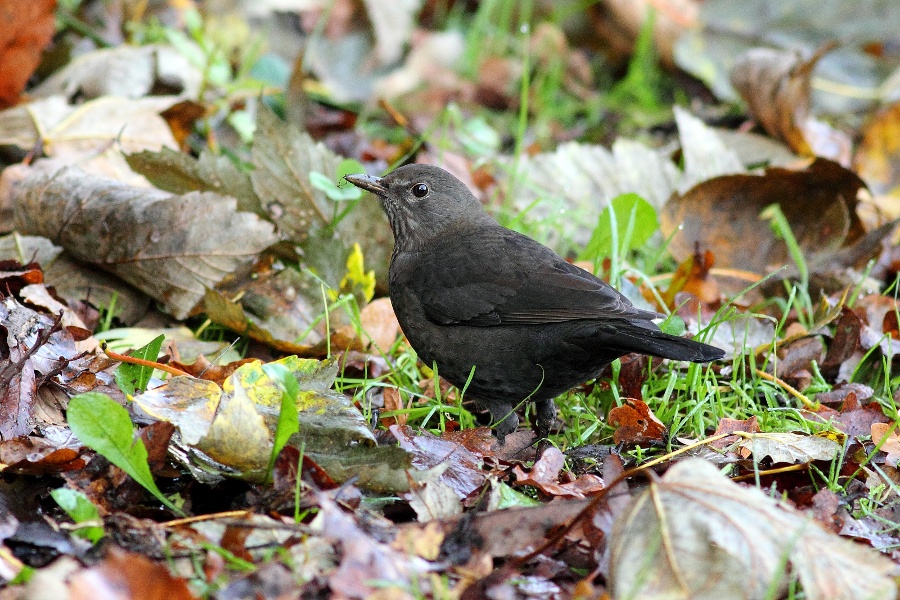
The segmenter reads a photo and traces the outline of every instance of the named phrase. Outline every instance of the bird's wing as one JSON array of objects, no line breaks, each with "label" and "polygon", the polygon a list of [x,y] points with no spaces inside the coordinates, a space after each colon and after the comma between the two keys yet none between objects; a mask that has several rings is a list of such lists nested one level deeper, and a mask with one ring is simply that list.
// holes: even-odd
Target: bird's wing
[{"label": "bird's wing", "polygon": [[657,314],[635,308],[625,297],[597,277],[567,262],[545,247],[531,239],[511,231],[499,228],[465,237],[467,244],[451,243],[444,244],[426,257],[418,256],[415,276],[406,278],[405,284],[421,303],[428,318],[436,323],[487,326],[505,324],[537,324],[596,318],[653,319]]}]

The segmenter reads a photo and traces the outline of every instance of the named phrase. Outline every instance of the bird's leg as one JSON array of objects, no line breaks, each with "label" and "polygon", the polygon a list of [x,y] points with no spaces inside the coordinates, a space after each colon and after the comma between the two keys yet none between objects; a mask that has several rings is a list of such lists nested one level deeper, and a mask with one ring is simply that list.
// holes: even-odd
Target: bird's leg
[{"label": "bird's leg", "polygon": [[555,421],[556,415],[556,407],[552,398],[548,399],[538,400],[535,403],[536,415],[534,423],[534,429],[536,434],[539,439],[545,439],[549,436],[550,430]]},{"label": "bird's leg", "polygon": [[516,430],[519,420],[511,403],[505,402],[492,401],[488,403],[483,404],[490,412],[492,419],[492,427],[497,438],[500,443],[504,443],[505,437]]}]

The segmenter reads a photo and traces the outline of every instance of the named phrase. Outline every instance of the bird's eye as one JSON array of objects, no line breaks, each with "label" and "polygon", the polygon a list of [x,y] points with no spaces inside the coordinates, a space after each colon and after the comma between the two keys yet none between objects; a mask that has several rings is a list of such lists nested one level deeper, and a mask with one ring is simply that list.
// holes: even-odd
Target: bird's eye
[{"label": "bird's eye", "polygon": [[427,185],[423,183],[419,183],[412,186],[411,190],[414,196],[420,198],[425,197],[429,193],[429,189]]}]

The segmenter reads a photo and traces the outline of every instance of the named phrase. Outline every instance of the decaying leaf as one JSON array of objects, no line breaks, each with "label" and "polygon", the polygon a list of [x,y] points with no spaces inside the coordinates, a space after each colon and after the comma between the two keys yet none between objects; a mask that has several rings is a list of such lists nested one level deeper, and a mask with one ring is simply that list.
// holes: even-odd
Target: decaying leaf
[{"label": "decaying leaf", "polygon": [[30,0],[7,0],[0,4],[0,108],[13,105],[17,102],[29,79],[40,63],[42,50],[52,40],[55,28],[54,15],[56,0],[42,0],[37,2]]},{"label": "decaying leaf", "polygon": [[[38,421],[36,413],[36,396],[39,380],[62,374],[64,379],[73,373],[62,373],[79,354],[71,333],[49,315],[26,306],[10,295],[0,300],[0,355],[5,357],[0,363],[0,440],[7,440],[30,433]],[[80,371],[73,366],[71,370],[75,372]]]},{"label": "decaying leaf", "polygon": [[588,495],[597,493],[604,488],[603,480],[595,474],[586,474],[573,481],[563,481],[560,477],[565,461],[565,457],[560,450],[554,447],[550,447],[544,451],[528,472],[518,465],[513,468],[513,473],[516,477],[515,484],[535,486],[543,493],[553,497],[582,498]]},{"label": "decaying leaf", "polygon": [[811,518],[778,502],[756,488],[744,487],[730,481],[708,462],[698,459],[687,459],[673,466],[661,480],[651,482],[650,489],[637,496],[629,508],[616,522],[610,542],[610,589],[614,598],[691,598],[695,600],[748,599],[767,599],[773,591],[784,588],[790,579],[798,579],[808,597],[878,600],[896,598],[895,565],[872,550],[826,531]]},{"label": "decaying leaf", "polygon": [[900,436],[898,436],[896,427],[889,423],[872,423],[871,430],[872,442],[879,446],[881,451],[886,453],[885,461],[888,465],[897,466],[900,461]]},{"label": "decaying leaf", "polygon": [[172,575],[167,567],[140,554],[129,552],[113,546],[105,558],[92,567],[81,571],[72,576],[69,591],[71,600],[87,600],[101,597],[113,590],[125,597],[164,598],[171,600],[195,600],[196,596],[191,591],[186,580]]},{"label": "decaying leaf", "polygon": [[632,398],[626,398],[623,405],[614,408],[609,412],[608,419],[609,424],[615,426],[614,439],[615,444],[627,443],[634,444],[662,440],[667,432],[667,428],[652,412],[645,402]]},{"label": "decaying leaf", "polygon": [[744,168],[734,152],[727,148],[714,130],[685,111],[675,110],[685,162],[684,172],[667,156],[638,142],[621,138],[615,141],[609,151],[602,146],[570,142],[562,144],[554,151],[523,158],[517,171],[522,183],[517,184],[514,202],[519,210],[528,210],[528,216],[552,223],[554,231],[564,239],[573,241],[579,248],[586,245],[596,222],[596,218],[611,199],[625,193],[636,193],[659,210],[673,193],[715,176],[743,172]]},{"label": "decaying leaf", "polygon": [[801,435],[787,432],[780,433],[756,433],[750,435],[738,444],[744,457],[752,455],[758,461],[770,456],[773,463],[785,463],[789,464],[804,463],[816,460],[832,460],[840,450],[840,445],[832,439],[818,436]]},{"label": "decaying leaf", "polygon": [[875,99],[845,92],[846,88],[876,89],[897,65],[896,57],[886,61],[876,52],[870,52],[868,48],[891,43],[900,14],[898,6],[890,0],[876,0],[851,6],[842,0],[823,0],[811,3],[804,0],[760,0],[753,2],[738,0],[706,0],[700,4],[697,27],[690,29],[677,41],[675,59],[678,66],[704,81],[719,98],[736,99],[729,76],[737,57],[752,48],[766,46],[782,49],[796,49],[809,56],[824,44],[838,39],[842,45],[822,59],[816,69],[816,78],[836,85],[819,87],[814,96],[814,112],[854,113],[872,104]]},{"label": "decaying leaf", "polygon": [[42,98],[59,95],[71,98],[77,95],[90,99],[103,97],[140,98],[150,95],[156,89],[167,89],[170,94],[196,98],[202,82],[204,74],[181,53],[172,46],[150,44],[146,45],[123,45],[113,48],[101,49],[78,56],[31,92],[32,96]]},{"label": "decaying leaf", "polygon": [[829,44],[824,46],[808,59],[804,60],[795,52],[781,51],[764,48],[751,49],[737,58],[731,74],[732,84],[747,104],[751,113],[773,137],[783,140],[797,153],[806,156],[819,156],[832,159],[843,164],[849,164],[851,141],[846,135],[832,129],[826,124],[810,117],[811,81],[813,70],[818,62],[835,45]]},{"label": "decaying leaf", "polygon": [[[174,377],[163,387],[150,390],[135,397],[135,402],[151,415],[177,425],[182,443],[190,447],[190,452],[203,468],[217,470],[234,477],[257,480],[264,476],[271,452],[273,434],[276,428],[281,399],[281,389],[263,371],[259,361],[239,366],[221,387],[210,381],[186,377]],[[304,445],[314,458],[320,453],[338,455],[356,444],[370,445],[375,441],[361,414],[344,396],[329,389],[337,373],[338,364],[289,357],[276,362],[286,366],[298,379],[301,392],[296,401],[301,427],[291,444],[297,446]],[[336,480],[345,480],[331,473],[329,466],[334,462],[325,460],[323,465]]]},{"label": "decaying leaf", "polygon": [[165,147],[176,148],[177,144],[166,122],[159,114],[179,101],[175,96],[160,96],[134,99],[112,96],[104,96],[79,105],[69,104],[64,97],[56,95],[0,112],[0,144],[10,144],[29,152],[38,147],[48,156],[63,160],[66,167],[76,163],[82,170],[109,177],[135,185],[147,186],[146,180],[134,174],[124,161],[123,154],[150,150],[157,151]]},{"label": "decaying leaf", "polygon": [[240,210],[259,214],[263,213],[260,199],[256,196],[249,174],[239,170],[232,160],[224,155],[217,155],[205,148],[196,159],[184,153],[168,148],[162,148],[158,152],[149,150],[128,154],[126,159],[130,167],[147,178],[156,187],[175,194],[184,194],[194,191],[209,191],[231,196],[236,199]]},{"label": "decaying leaf", "polygon": [[[208,191],[237,198],[241,210],[253,211],[274,223],[283,237],[301,246],[305,264],[330,286],[337,289],[346,272],[345,265],[354,243],[360,243],[368,267],[374,269],[379,280],[385,282],[390,253],[389,228],[377,202],[365,198],[340,219],[336,219],[347,207],[347,202],[330,199],[327,193],[312,183],[313,173],[336,183],[338,168],[345,159],[291,124],[286,124],[267,109],[258,110],[250,172],[242,172],[227,158],[204,151],[197,160],[169,151],[139,153],[128,157],[129,165],[169,192]],[[316,284],[318,280],[311,278],[307,286]]]},{"label": "decaying leaf", "polygon": [[839,248],[860,239],[865,231],[855,211],[857,192],[865,185],[854,173],[831,161],[817,158],[806,170],[796,171],[779,168],[768,168],[764,175],[729,175],[710,179],[668,202],[660,214],[661,229],[665,237],[673,236],[669,249],[678,260],[683,260],[694,253],[697,245],[712,252],[718,266],[742,269],[764,274],[789,262],[786,246],[758,216],[764,208],[774,203],[781,207],[796,239],[811,261],[824,261]]},{"label": "decaying leaf", "polygon": [[440,465],[441,469],[437,481],[455,493],[458,499],[463,499],[484,484],[487,474],[482,468],[483,457],[462,445],[459,441],[451,439],[446,436],[438,437],[427,433],[417,434],[409,427],[396,425],[391,427],[391,432],[398,441],[400,446],[411,454],[414,466],[422,470],[432,469]]},{"label": "decaying leaf", "polygon": [[854,164],[858,172],[872,191],[872,198],[866,198],[862,205],[865,212],[861,216],[867,224],[880,225],[883,221],[900,218],[900,143],[900,102],[886,107],[874,116],[864,129],[863,136],[854,158]]},{"label": "decaying leaf", "polygon": [[192,193],[179,197],[159,191],[131,187],[111,180],[89,175],[75,168],[50,173],[36,167],[33,172],[16,186],[16,225],[20,232],[46,237],[75,257],[110,271],[164,304],[166,310],[177,318],[184,318],[200,303],[207,288],[212,288],[225,277],[252,262],[261,251],[277,241],[272,226],[252,214],[237,212],[234,199],[210,193]]}]

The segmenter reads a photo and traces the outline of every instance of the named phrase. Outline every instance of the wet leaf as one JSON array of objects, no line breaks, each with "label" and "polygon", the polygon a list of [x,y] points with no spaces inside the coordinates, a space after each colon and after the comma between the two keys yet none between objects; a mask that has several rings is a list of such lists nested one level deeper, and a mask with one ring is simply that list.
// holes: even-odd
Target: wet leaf
[{"label": "wet leaf", "polygon": [[[338,363],[287,357],[265,367],[284,367],[298,382],[298,393],[291,397],[296,411],[283,410],[284,393],[277,380],[268,376],[259,360],[237,367],[221,388],[213,382],[187,377],[173,377],[166,385],[136,396],[134,401],[150,414],[177,426],[183,443],[188,445],[198,466],[210,472],[256,481],[265,478],[276,440],[288,437],[292,446],[301,447],[336,480],[343,481],[355,474],[344,463],[339,470],[344,476],[332,472],[357,443],[373,456],[377,453],[369,447],[375,440],[362,415],[344,395],[329,390],[337,373]],[[295,420],[299,425],[296,433],[290,430]]]},{"label": "wet leaf", "polygon": [[565,458],[561,451],[554,447],[547,448],[527,473],[520,465],[514,466],[513,471],[516,485],[531,485],[536,487],[543,493],[554,497],[581,498],[598,492],[604,488],[603,480],[598,476],[591,474],[586,474],[573,481],[562,481],[560,477],[565,462]]},{"label": "wet leaf", "polygon": [[126,155],[126,159],[130,167],[147,178],[155,186],[174,194],[184,194],[194,191],[208,191],[231,196],[238,200],[238,210],[263,214],[262,203],[254,191],[249,173],[242,172],[227,156],[214,154],[208,150],[204,150],[196,159],[184,153],[167,148],[163,148],[157,152],[147,150]]}]

